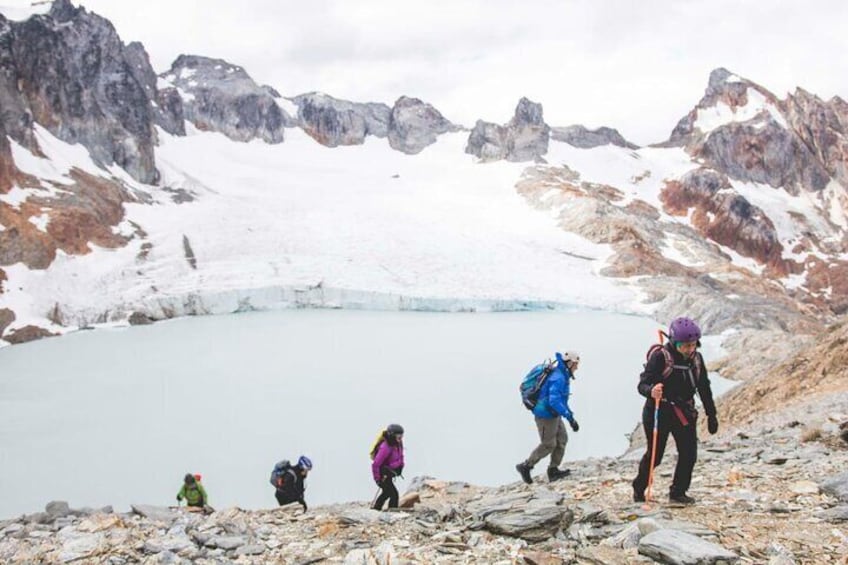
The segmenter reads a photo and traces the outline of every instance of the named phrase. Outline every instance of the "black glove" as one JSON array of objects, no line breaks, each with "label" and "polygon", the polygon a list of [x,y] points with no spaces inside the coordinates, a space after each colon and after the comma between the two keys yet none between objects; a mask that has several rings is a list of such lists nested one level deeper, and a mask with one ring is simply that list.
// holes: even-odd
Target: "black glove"
[{"label": "black glove", "polygon": [[182,500],[182,499],[178,494],[176,497],[176,498],[179,504]]},{"label": "black glove", "polygon": [[719,425],[716,415],[708,416],[707,424],[708,430],[711,435],[717,433]]},{"label": "black glove", "polygon": [[580,427],[576,419],[572,419],[569,421],[571,429],[575,432],[579,432]]}]

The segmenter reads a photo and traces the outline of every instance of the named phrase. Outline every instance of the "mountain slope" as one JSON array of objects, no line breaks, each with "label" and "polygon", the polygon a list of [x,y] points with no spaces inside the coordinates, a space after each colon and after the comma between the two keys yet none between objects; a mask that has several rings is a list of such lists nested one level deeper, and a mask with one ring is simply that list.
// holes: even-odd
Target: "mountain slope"
[{"label": "mountain slope", "polygon": [[503,125],[480,122],[470,131],[452,123],[423,101],[404,96],[393,104],[346,102],[318,92],[284,98],[273,87],[256,85],[245,70],[220,59],[183,55],[157,79],[140,44],[123,45],[108,21],[59,0],[46,13],[18,22],[3,19],[5,81],[0,87],[6,113],[0,168],[0,343],[14,343],[92,324],[291,305],[442,309],[503,309],[578,306],[651,314],[663,320],[684,311],[700,319],[710,334],[735,329],[792,334],[796,346],[848,307],[846,264],[845,103],[838,98],[826,103],[800,89],[783,101],[755,83],[720,68],[712,73],[704,97],[662,144],[638,149],[609,128],[549,127],[540,104],[522,98],[512,119]]}]

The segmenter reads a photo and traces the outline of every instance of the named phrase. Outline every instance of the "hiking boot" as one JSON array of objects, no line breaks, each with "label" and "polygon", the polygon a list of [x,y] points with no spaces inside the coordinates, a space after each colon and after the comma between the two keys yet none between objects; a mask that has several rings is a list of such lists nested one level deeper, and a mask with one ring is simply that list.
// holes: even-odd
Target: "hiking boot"
[{"label": "hiking boot", "polygon": [[560,479],[564,478],[570,475],[571,471],[567,469],[559,470],[561,469],[555,468],[547,468],[547,474],[549,481],[556,481]]},{"label": "hiking boot", "polygon": [[525,463],[518,463],[515,467],[521,476],[522,480],[527,484],[532,484],[533,480],[531,476],[530,471],[533,469]]},{"label": "hiking boot", "polygon": [[695,499],[689,496],[684,493],[678,494],[669,494],[669,501],[672,502],[688,505],[696,503]]},{"label": "hiking boot", "polygon": [[637,503],[645,502],[646,500],[645,494],[644,491],[637,490],[634,486],[633,491],[633,501]]}]

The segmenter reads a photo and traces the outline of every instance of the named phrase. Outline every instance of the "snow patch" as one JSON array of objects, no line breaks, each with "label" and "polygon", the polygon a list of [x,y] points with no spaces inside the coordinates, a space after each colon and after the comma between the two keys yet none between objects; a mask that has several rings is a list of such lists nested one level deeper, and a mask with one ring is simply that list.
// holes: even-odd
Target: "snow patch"
[{"label": "snow patch", "polygon": [[[580,173],[580,180],[588,182],[612,186],[623,192],[623,199],[614,201],[614,205],[625,206],[638,198],[651,204],[661,211],[662,207],[659,196],[667,180],[677,179],[698,166],[682,148],[643,148],[633,150],[612,145],[605,145],[587,149],[573,147],[567,143],[551,140],[545,158],[551,166],[567,166],[571,169]],[[651,162],[651,175],[645,176],[645,161]],[[665,219],[673,219],[669,216],[664,215]]]},{"label": "snow patch", "polygon": [[759,116],[764,110],[777,123],[782,127],[788,129],[788,125],[780,112],[764,95],[754,88],[747,88],[747,103],[743,106],[732,108],[723,101],[719,101],[713,106],[706,108],[697,108],[694,127],[706,134],[722,126],[732,123],[746,122]]},{"label": "snow patch", "polygon": [[48,13],[53,2],[40,1],[42,2],[34,2],[31,0],[4,0],[0,6],[0,13],[9,20],[18,21],[24,21],[35,15],[43,15]]},{"label": "snow patch", "polygon": [[298,114],[298,106],[289,98],[285,97],[275,98],[276,103],[287,113],[291,116],[296,118]]},{"label": "snow patch", "polygon": [[730,256],[732,264],[737,267],[748,270],[757,275],[761,275],[765,269],[765,265],[760,264],[752,258],[746,257],[740,254],[734,250],[724,245],[719,245],[722,252]]},{"label": "snow patch", "polygon": [[186,91],[181,88],[177,87],[177,91],[181,98],[184,102],[190,102],[195,100],[195,95]]},{"label": "snow patch", "polygon": [[666,233],[665,238],[662,242],[660,249],[661,254],[666,258],[677,263],[687,267],[703,267],[706,263],[696,260],[696,256],[689,242],[682,238],[670,233]]},{"label": "snow patch", "polygon": [[806,239],[805,232],[811,231],[824,238],[834,235],[834,229],[821,214],[816,194],[803,191],[797,196],[793,196],[784,190],[775,188],[764,184],[731,180],[732,187],[752,204],[762,209],[774,225],[779,240],[784,247],[783,259],[797,259],[798,255],[792,252],[792,247],[799,241]]},{"label": "snow patch", "polygon": [[788,289],[793,290],[802,288],[806,286],[806,276],[805,272],[800,274],[791,274],[781,279],[783,286]]},{"label": "snow patch", "polygon": [[36,228],[43,232],[47,233],[47,226],[50,220],[49,214],[45,212],[37,216],[30,216],[28,219],[29,222],[36,226]]},{"label": "snow patch", "polygon": [[185,67],[180,69],[179,74],[180,79],[186,80],[189,79],[195,75],[197,70],[192,68],[187,68]]}]

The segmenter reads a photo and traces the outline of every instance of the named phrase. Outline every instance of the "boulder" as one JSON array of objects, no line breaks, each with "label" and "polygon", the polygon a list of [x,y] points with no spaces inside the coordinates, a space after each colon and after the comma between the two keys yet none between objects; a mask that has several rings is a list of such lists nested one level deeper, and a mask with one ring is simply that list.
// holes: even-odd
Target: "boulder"
[{"label": "boulder", "polygon": [[638,545],[638,552],[661,562],[679,565],[704,565],[720,563],[738,563],[738,556],[734,553],[715,543],[709,542],[689,533],[666,529],[662,529],[653,532],[641,538]]}]

